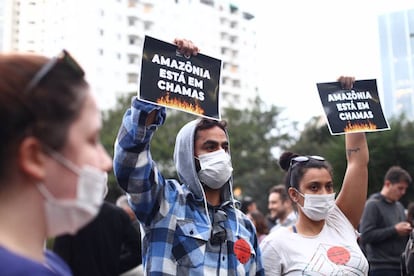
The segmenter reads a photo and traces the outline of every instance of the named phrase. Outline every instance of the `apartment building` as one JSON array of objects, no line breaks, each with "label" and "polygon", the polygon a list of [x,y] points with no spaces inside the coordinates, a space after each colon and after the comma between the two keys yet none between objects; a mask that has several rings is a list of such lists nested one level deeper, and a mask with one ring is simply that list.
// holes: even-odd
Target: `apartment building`
[{"label": "apartment building", "polygon": [[140,62],[144,37],[148,35],[170,42],[176,37],[189,38],[200,46],[202,53],[222,59],[222,81],[221,86],[222,100],[235,104],[244,102],[257,92],[257,69],[255,65],[255,35],[254,16],[231,1],[193,0],[87,0],[0,0],[0,23],[4,23],[0,29],[1,50],[31,51],[51,56],[57,53],[60,49],[65,48],[73,54],[84,68],[101,108],[105,109],[113,107],[119,94],[137,91],[137,82],[140,76]]},{"label": "apartment building", "polygon": [[414,8],[392,12],[381,15],[378,19],[379,26],[380,42],[381,63],[384,95],[384,110],[387,117],[394,116],[404,113],[410,121],[414,119]]}]

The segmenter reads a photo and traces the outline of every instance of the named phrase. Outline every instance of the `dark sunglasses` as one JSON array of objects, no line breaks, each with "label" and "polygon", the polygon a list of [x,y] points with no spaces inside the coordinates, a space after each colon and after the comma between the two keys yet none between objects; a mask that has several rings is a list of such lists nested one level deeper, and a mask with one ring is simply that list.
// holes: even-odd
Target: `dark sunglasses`
[{"label": "dark sunglasses", "polygon": [[312,159],[313,160],[321,161],[325,161],[325,159],[323,157],[315,155],[311,155],[313,156],[299,156],[295,157],[290,160],[289,171],[289,183],[290,187],[293,187],[292,182],[292,170],[294,166],[295,168],[295,164],[307,162]]},{"label": "dark sunglasses", "polygon": [[28,94],[30,92],[41,83],[41,81],[45,79],[50,72],[60,63],[67,65],[78,77],[82,77],[85,75],[84,71],[81,67],[76,61],[66,50],[62,50],[62,52],[55,57],[51,58],[47,63],[43,65],[26,86],[24,90],[24,94]]},{"label": "dark sunglasses", "polygon": [[220,245],[226,241],[227,239],[227,233],[225,227],[224,227],[218,223],[223,222],[227,220],[227,214],[222,210],[216,210],[214,211],[213,220],[213,227],[210,239],[210,243],[213,245]]}]

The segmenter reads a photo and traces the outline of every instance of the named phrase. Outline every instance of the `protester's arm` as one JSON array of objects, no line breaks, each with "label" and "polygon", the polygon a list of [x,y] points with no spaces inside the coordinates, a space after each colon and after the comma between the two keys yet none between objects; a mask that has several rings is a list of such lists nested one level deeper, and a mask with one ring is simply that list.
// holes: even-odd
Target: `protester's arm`
[{"label": "protester's arm", "polygon": [[[367,195],[368,181],[368,172],[369,152],[365,133],[345,133],[345,147],[347,162],[347,167],[344,178],[341,191],[337,198],[336,203],[354,227],[356,230],[357,228],[364,208]],[[355,79],[352,77],[341,77],[337,80],[342,83],[343,87],[347,89],[351,89]]]},{"label": "protester's arm", "polygon": [[[160,205],[155,198],[159,195],[162,188],[160,184],[164,184],[164,179],[156,167],[155,163],[152,159],[150,151],[150,141],[156,129],[164,123],[166,116],[165,108],[149,103],[141,101],[134,97],[132,101],[131,106],[124,115],[115,143],[113,167],[114,173],[118,183],[127,193],[134,195],[130,201],[133,209],[137,217],[142,221],[152,214],[153,208]],[[175,42],[179,50],[185,53],[198,54],[198,49],[191,41],[182,39],[176,39]]]},{"label": "protester's arm", "polygon": [[[115,142],[114,157],[114,173],[120,186],[127,192],[136,192],[137,185],[141,185],[148,180],[153,168],[152,160],[149,150],[150,141],[156,129],[164,123],[166,117],[165,108],[148,103],[143,102],[134,97],[131,106],[125,113]],[[151,125],[145,126],[149,113],[156,114]]]}]

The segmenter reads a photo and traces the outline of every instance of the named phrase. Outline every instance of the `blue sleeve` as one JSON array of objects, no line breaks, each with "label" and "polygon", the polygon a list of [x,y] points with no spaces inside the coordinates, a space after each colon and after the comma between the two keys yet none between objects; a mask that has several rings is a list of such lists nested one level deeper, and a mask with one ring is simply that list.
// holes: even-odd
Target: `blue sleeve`
[{"label": "blue sleeve", "polygon": [[[164,123],[166,116],[165,108],[141,101],[134,97],[132,100],[131,107],[125,112],[114,147],[114,156],[113,167],[115,176],[118,183],[122,189],[133,196],[132,206],[138,218],[142,219],[150,214],[151,210],[156,203],[154,199],[161,189],[158,184],[164,184],[165,180],[158,171],[155,164],[152,159],[149,149],[151,139],[156,129]],[[157,114],[154,124],[147,126],[145,124],[149,114],[155,110]]]}]

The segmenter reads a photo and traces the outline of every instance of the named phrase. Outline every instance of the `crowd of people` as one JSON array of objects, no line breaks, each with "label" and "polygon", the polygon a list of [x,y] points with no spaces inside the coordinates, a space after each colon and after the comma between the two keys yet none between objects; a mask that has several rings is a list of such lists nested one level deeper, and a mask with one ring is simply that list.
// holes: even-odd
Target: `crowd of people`
[{"label": "crowd of people", "polygon": [[[0,216],[5,223],[0,224],[0,271],[2,275],[327,275],[401,275],[401,256],[413,227],[412,211],[408,216],[399,201],[412,181],[410,174],[401,167],[392,166],[385,175],[382,190],[367,199],[369,152],[365,133],[345,133],[345,146],[347,166],[340,190],[334,191],[332,166],[323,157],[286,151],[279,157],[279,165],[286,172],[283,184],[274,185],[268,192],[268,215],[260,211],[253,198],[247,197],[239,204],[233,193],[233,169],[226,121],[199,118],[185,124],[177,134],[173,156],[178,179],[165,179],[151,153],[151,142],[158,128],[163,127],[167,115],[166,108],[133,97],[130,107],[125,111],[115,142],[113,161],[99,142],[101,116],[82,69],[66,50],[51,59],[35,54],[0,54],[0,115],[2,119],[0,142]],[[107,190],[107,173],[112,167],[118,184],[125,193],[115,204],[104,201]],[[187,57],[198,54],[199,50],[189,39],[175,39],[176,49]],[[352,89],[355,78],[342,76],[336,80],[346,89]],[[47,238],[54,238],[53,249],[44,248]]]}]

